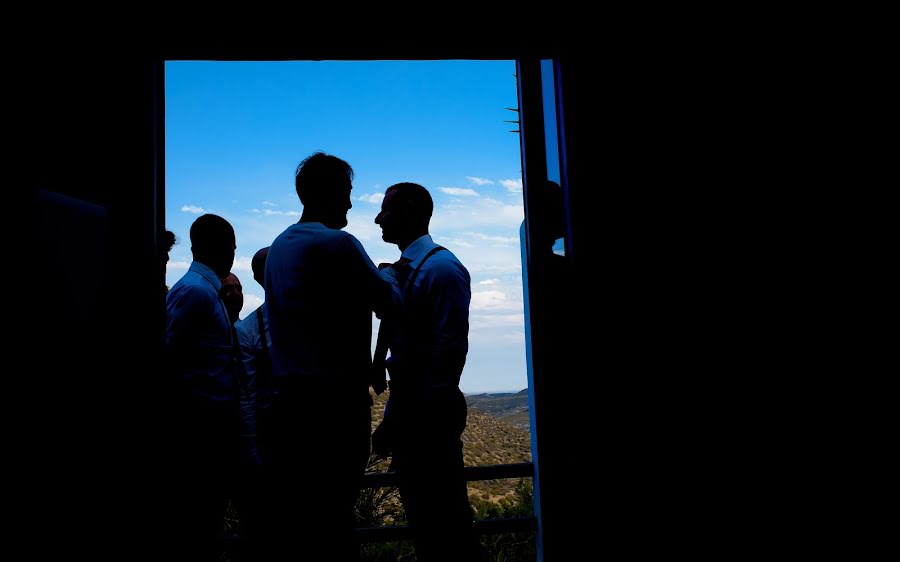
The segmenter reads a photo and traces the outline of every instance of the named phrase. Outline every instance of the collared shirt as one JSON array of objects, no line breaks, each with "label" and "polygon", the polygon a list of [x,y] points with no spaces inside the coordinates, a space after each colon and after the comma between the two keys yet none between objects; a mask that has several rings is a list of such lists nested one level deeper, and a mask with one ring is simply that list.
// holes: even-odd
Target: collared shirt
[{"label": "collared shirt", "polygon": [[194,261],[184,275],[166,295],[167,316],[166,343],[167,360],[171,368],[187,384],[188,392],[195,397],[212,402],[237,401],[239,390],[238,374],[235,368],[232,329],[224,303],[219,296],[221,284],[217,276],[207,265]]},{"label": "collared shirt", "polygon": [[265,275],[266,303],[269,319],[273,373],[275,378],[290,376],[314,380],[323,384],[361,389],[367,391],[371,359],[372,312],[386,311],[398,297],[389,282],[383,278],[357,239],[348,233],[314,222],[302,222],[290,226],[272,243],[267,257]]},{"label": "collared shirt", "polygon": [[[263,347],[263,336],[268,346],[270,341],[268,316],[265,303],[236,324],[236,328],[245,371],[247,378],[247,392],[242,392],[241,404],[243,432],[247,435],[255,435],[257,411],[270,408],[271,402],[271,388],[266,383],[271,383],[271,379],[265,379],[271,376],[271,362],[270,357],[263,357],[263,353],[269,352]],[[264,334],[259,333],[259,315],[263,317]],[[259,378],[266,381],[261,384]]]},{"label": "collared shirt", "polygon": [[[433,390],[458,387],[468,349],[468,320],[471,297],[470,276],[467,270],[450,250],[442,250],[434,253],[425,261],[410,287],[400,287],[403,298],[403,313],[399,331],[391,347],[391,357],[387,364],[405,365],[404,371],[416,374],[421,379],[414,382],[419,386]],[[424,235],[413,242],[402,252],[401,257],[409,259],[408,267],[414,271],[430,251],[437,246],[429,235]]]}]

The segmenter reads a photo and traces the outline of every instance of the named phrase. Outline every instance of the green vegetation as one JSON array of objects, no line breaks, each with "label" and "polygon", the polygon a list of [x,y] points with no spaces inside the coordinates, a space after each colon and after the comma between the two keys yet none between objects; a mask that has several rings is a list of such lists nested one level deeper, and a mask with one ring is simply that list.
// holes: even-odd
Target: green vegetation
[{"label": "green vegetation", "polygon": [[[531,532],[521,532],[482,536],[482,543],[487,550],[490,562],[533,562],[536,558],[535,534]],[[473,503],[476,519],[522,517],[534,515],[533,493],[531,482],[521,478],[515,486],[513,496],[501,499],[498,503],[486,502]]]},{"label": "green vegetation", "polygon": [[[527,390],[517,394],[503,395],[480,395],[466,398],[470,403],[466,430],[462,436],[464,461],[467,466],[520,463],[531,461],[530,438],[526,422],[523,428],[508,424],[506,420],[518,419],[527,422]],[[468,482],[469,499],[476,519],[521,517],[534,515],[531,479],[502,479]],[[407,524],[398,490],[394,486],[374,489],[366,488],[361,491],[356,507],[358,527],[380,527]],[[487,552],[489,562],[532,562],[536,559],[534,532],[482,535],[481,541]],[[360,549],[363,562],[417,562],[412,541],[362,544]],[[374,397],[372,413],[372,430],[381,421],[387,394]],[[235,510],[230,505],[226,517],[226,535],[234,536],[240,532]],[[371,456],[366,472],[385,472],[389,465],[389,461]],[[229,553],[222,560],[237,562],[238,558]],[[483,414],[482,407],[496,415]]]},{"label": "green vegetation", "polygon": [[470,409],[474,409],[498,419],[516,428],[528,431],[530,427],[528,396],[528,388],[516,393],[503,393],[466,395],[466,402]]},{"label": "green vegetation", "polygon": [[[533,562],[536,558],[535,535],[531,532],[521,532],[481,536],[481,541],[487,552],[489,562]],[[497,502],[478,500],[472,502],[476,519],[516,517],[533,516],[533,495],[531,483],[523,478],[514,485],[514,494]],[[361,561],[366,562],[416,562],[415,551],[411,541],[365,544],[361,546]],[[398,522],[403,521],[402,504],[395,516]]]}]

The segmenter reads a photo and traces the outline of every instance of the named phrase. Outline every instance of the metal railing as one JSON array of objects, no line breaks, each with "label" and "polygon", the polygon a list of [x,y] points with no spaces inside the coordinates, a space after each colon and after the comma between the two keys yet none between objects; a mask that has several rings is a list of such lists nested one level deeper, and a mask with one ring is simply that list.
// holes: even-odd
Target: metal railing
[{"label": "metal railing", "polygon": [[[532,462],[523,463],[464,467],[465,478],[467,482],[511,478],[534,478],[534,466]],[[532,517],[518,517],[476,520],[472,525],[478,535],[512,532],[532,532],[537,530],[537,519]],[[362,543],[395,541],[411,539],[411,531],[406,524],[382,527],[362,527],[355,530],[356,539]],[[364,476],[363,488],[377,488],[397,485],[397,475],[391,472],[369,473]]]}]

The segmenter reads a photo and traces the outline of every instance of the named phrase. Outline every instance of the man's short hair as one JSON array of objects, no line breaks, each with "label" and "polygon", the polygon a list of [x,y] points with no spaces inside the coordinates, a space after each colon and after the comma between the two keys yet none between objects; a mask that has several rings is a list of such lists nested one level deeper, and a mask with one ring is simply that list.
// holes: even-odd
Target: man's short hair
[{"label": "man's short hair", "polygon": [[427,189],[418,184],[409,182],[402,182],[393,185],[386,190],[385,194],[395,191],[397,192],[394,196],[394,201],[409,204],[413,207],[415,215],[426,222],[429,221],[433,213],[433,201],[431,196]]},{"label": "man's short hair", "polygon": [[165,250],[167,252],[171,251],[172,248],[176,242],[175,234],[171,231],[165,230],[161,238],[161,245]]},{"label": "man's short hair", "polygon": [[195,254],[210,251],[217,252],[221,250],[223,240],[231,239],[232,243],[235,239],[235,233],[230,223],[220,216],[212,214],[204,214],[194,221],[190,229],[190,237],[192,245],[192,250]]},{"label": "man's short hair", "polygon": [[269,247],[265,247],[257,251],[254,255],[251,261],[251,267],[253,272],[253,276],[262,286],[264,278],[265,265]]},{"label": "man's short hair", "polygon": [[316,206],[338,195],[344,194],[335,192],[336,186],[343,185],[344,178],[352,182],[354,174],[351,166],[345,161],[337,157],[318,151],[306,158],[299,164],[295,174],[295,187],[297,194],[304,206],[310,205]]}]

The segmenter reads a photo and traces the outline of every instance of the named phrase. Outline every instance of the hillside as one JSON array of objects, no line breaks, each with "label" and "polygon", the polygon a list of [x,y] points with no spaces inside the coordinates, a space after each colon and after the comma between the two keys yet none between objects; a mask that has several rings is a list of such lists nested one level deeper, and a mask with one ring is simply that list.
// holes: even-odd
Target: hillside
[{"label": "hillside", "polygon": [[528,388],[516,393],[490,393],[467,395],[466,400],[470,410],[474,409],[499,419],[514,427],[524,430],[529,431],[530,426],[528,396]]},{"label": "hillside", "polygon": [[[525,429],[511,425],[478,409],[476,405],[471,405],[468,412],[467,425],[462,437],[464,460],[466,466],[518,463],[531,461],[527,414],[527,390],[525,390]],[[518,480],[513,479],[469,482],[469,497],[495,502],[506,496],[511,496]],[[373,431],[382,418],[384,407],[387,397],[386,393],[379,396],[373,396],[372,423]],[[517,408],[513,399],[499,405],[491,405],[493,400],[485,397],[493,395],[476,395],[482,398],[475,400],[499,413]],[[377,466],[376,471],[387,470],[387,462],[382,462]],[[500,399],[517,397],[522,393],[502,395]],[[504,414],[505,418],[522,413],[520,411]]]}]

